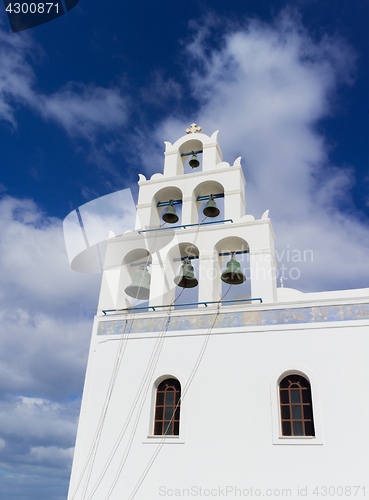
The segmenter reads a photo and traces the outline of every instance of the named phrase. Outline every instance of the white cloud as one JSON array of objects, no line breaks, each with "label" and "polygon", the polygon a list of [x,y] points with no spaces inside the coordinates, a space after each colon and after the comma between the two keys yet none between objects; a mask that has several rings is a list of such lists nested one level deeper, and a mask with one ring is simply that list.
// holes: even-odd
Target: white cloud
[{"label": "white cloud", "polygon": [[16,475],[18,478],[23,475],[43,476],[46,483],[48,477],[56,476],[67,480],[72,461],[79,406],[78,401],[64,404],[54,402],[40,398],[23,397],[19,396],[0,401],[0,426],[1,430],[0,469]]},{"label": "white cloud", "polygon": [[41,461],[47,464],[48,467],[53,467],[60,466],[64,467],[66,464],[70,464],[73,458],[74,448],[63,449],[55,446],[38,446],[36,447],[32,447],[30,451],[30,456],[35,459],[35,461],[39,462]]},{"label": "white cloud", "polygon": [[46,119],[52,119],[65,128],[70,135],[77,134],[87,137],[99,130],[111,130],[124,124],[127,120],[128,110],[127,99],[123,98],[118,88],[105,88],[89,85],[69,83],[64,89],[50,96],[40,96],[40,101],[39,110]]},{"label": "white cloud", "polygon": [[4,297],[8,305],[18,308],[22,308],[24,304],[34,312],[44,312],[50,310],[56,313],[78,302],[78,297],[88,297],[89,293],[85,284],[90,280],[94,281],[93,277],[82,278],[69,269],[63,236],[62,224],[59,219],[47,217],[32,200],[21,200],[7,196],[0,200],[0,210],[2,214],[0,221],[0,228],[2,236],[0,243],[0,282],[3,292],[6,286],[6,293]]},{"label": "white cloud", "polygon": [[14,103],[19,102],[23,103],[32,102],[34,97],[31,89],[34,83],[35,78],[33,70],[30,64],[26,62],[26,58],[31,54],[31,39],[27,36],[17,37],[0,29],[0,117],[15,126],[16,124]]},{"label": "white cloud", "polygon": [[128,99],[122,95],[118,87],[105,88],[93,85],[70,82],[62,89],[51,95],[42,94],[36,90],[37,79],[29,60],[42,52],[40,47],[35,43],[30,35],[15,36],[11,33],[7,33],[0,28],[0,119],[7,121],[13,126],[17,127],[16,113],[17,105],[21,104],[32,108],[46,119],[54,121],[65,129],[68,134],[82,136],[91,139],[94,134],[100,131],[112,130],[126,122],[128,114]]},{"label": "white cloud", "polygon": [[0,243],[0,292],[2,307],[0,313],[0,326],[2,334],[0,338],[0,362],[1,394],[9,392],[47,395],[51,397],[65,397],[72,393],[79,393],[84,374],[88,345],[91,329],[91,319],[97,304],[100,276],[77,274],[70,269],[65,249],[61,223],[58,219],[46,217],[32,200],[19,200],[8,196],[0,200],[0,210],[2,214],[0,221],[0,229],[2,236]]},{"label": "white cloud", "polygon": [[46,498],[65,498],[68,484],[80,404],[80,394],[85,373],[93,314],[97,304],[100,276],[84,275],[71,271],[65,251],[61,220],[47,217],[32,200],[20,200],[6,195],[0,202],[0,229],[2,236],[0,243],[0,294],[1,298],[0,325],[0,494],[1,498],[37,499],[42,490]]},{"label": "white cloud", "polygon": [[54,446],[57,444],[61,445],[73,443],[76,424],[76,418],[78,414],[78,405],[57,403],[43,398],[37,398],[31,397],[19,396],[0,402],[0,426],[2,435],[5,440],[12,436],[22,438],[28,443],[33,440],[40,446],[44,446],[52,440]]}]

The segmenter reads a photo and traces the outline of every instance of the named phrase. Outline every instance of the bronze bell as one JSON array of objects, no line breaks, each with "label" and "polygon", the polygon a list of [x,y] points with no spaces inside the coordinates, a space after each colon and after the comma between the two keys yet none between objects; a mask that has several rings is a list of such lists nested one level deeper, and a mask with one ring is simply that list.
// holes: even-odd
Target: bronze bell
[{"label": "bronze bell", "polygon": [[167,210],[162,217],[165,222],[173,224],[174,223],[178,222],[179,218],[176,213],[176,211],[172,200],[170,200],[169,205]]},{"label": "bronze bell", "polygon": [[199,167],[200,163],[197,158],[197,156],[194,152],[193,155],[189,162],[189,164],[192,168],[196,168]]},{"label": "bronze bell", "polygon": [[131,297],[141,300],[148,300],[150,293],[150,288],[151,276],[147,269],[146,264],[140,264],[139,269],[135,273],[131,285],[127,286],[124,292]]},{"label": "bronze bell", "polygon": [[204,207],[203,214],[207,217],[217,217],[221,211],[217,208],[216,203],[214,200],[214,196],[211,194],[205,208]]},{"label": "bronze bell", "polygon": [[194,269],[190,262],[191,261],[187,258],[182,265],[179,273],[174,279],[175,284],[180,287],[185,288],[192,288],[198,286],[198,281],[194,275]]},{"label": "bronze bell", "polygon": [[226,270],[222,273],[221,278],[222,281],[228,284],[235,285],[241,284],[245,282],[247,277],[242,273],[240,263],[235,259],[234,254],[236,252],[231,252],[231,260],[227,263]]}]

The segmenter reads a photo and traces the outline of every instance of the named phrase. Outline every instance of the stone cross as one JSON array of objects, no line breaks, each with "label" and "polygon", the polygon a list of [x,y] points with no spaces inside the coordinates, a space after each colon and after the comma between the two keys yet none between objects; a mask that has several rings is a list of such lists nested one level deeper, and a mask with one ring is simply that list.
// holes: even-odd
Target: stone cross
[{"label": "stone cross", "polygon": [[195,123],[193,123],[192,125],[191,123],[191,128],[187,128],[186,131],[187,134],[192,133],[200,132],[202,129],[201,127],[197,127]]}]

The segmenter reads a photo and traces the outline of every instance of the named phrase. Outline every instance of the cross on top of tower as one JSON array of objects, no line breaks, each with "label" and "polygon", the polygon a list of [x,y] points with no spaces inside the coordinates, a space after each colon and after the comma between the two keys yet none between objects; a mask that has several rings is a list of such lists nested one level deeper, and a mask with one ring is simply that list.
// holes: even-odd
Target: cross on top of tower
[{"label": "cross on top of tower", "polygon": [[191,128],[187,128],[186,131],[187,134],[191,133],[193,134],[197,132],[199,132],[203,129],[201,127],[197,127],[196,123],[192,123],[194,124],[191,124]]}]

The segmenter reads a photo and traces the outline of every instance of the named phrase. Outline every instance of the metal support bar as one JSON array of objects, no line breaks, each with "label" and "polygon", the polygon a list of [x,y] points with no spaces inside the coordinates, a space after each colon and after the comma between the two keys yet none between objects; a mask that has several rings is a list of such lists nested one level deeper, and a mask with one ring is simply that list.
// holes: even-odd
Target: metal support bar
[{"label": "metal support bar", "polygon": [[173,304],[153,306],[138,307],[134,307],[122,309],[102,310],[105,316],[107,312],[130,311],[134,311],[138,310],[151,309],[154,311],[159,308],[176,307],[180,307],[196,305],[205,305],[206,308],[210,304],[218,304],[240,302],[248,302],[252,301],[257,300],[261,303],[263,302],[262,298],[251,298],[247,299],[236,299],[232,300],[214,301],[198,302],[179,304]]},{"label": "metal support bar", "polygon": [[171,201],[173,205],[180,204],[182,204],[182,199],[178,199],[180,200],[171,200],[167,202],[159,202],[157,205],[157,207],[167,206],[171,205],[170,204]]},{"label": "metal support bar", "polygon": [[229,252],[219,253],[219,256],[227,256],[233,254],[231,253],[238,254],[245,254],[249,253],[249,250],[245,250],[243,251],[239,251]]},{"label": "metal support bar", "polygon": [[199,256],[185,256],[187,257],[175,258],[174,257],[173,262],[183,261],[187,259],[199,259]]},{"label": "metal support bar", "polygon": [[[232,254],[248,254],[250,250],[243,250],[245,251],[241,251],[227,252],[219,253],[219,256],[228,256]],[[174,258],[172,262],[176,262],[183,261],[187,259],[199,259],[199,256],[186,256],[184,257],[178,258]],[[145,261],[133,263],[130,264],[131,267],[138,266],[142,264],[143,263],[149,265],[151,265],[151,260],[147,261]]]},{"label": "metal support bar", "polygon": [[233,223],[233,219],[225,219],[227,220],[214,221],[198,223],[199,224],[188,224],[184,225],[163,227],[154,229],[144,230],[136,231],[140,234],[146,232],[157,231],[164,230],[181,228],[185,228],[193,226],[197,226],[213,224],[217,224],[225,222],[229,222]]},{"label": "metal support bar", "polygon": [[[201,196],[197,198],[197,201],[203,201],[208,200],[210,199],[210,195],[206,195],[208,196]],[[218,194],[214,194],[212,195],[214,199],[219,198],[224,198],[224,193],[220,193]]]},{"label": "metal support bar", "polygon": [[203,150],[198,150],[200,151],[192,151],[188,153],[184,153],[180,155],[182,156],[180,157],[187,156],[195,154],[199,154],[203,152]]},{"label": "metal support bar", "polygon": [[[182,199],[178,199],[180,200],[172,200],[165,202],[159,202],[157,205],[157,207],[169,206],[171,201],[173,205],[180,204],[182,204]],[[208,200],[210,199],[210,195],[206,195],[208,196],[202,196],[197,198],[197,201],[201,201]],[[213,194],[213,198],[215,199],[218,198],[224,198],[224,193],[220,193],[218,194]]]}]

